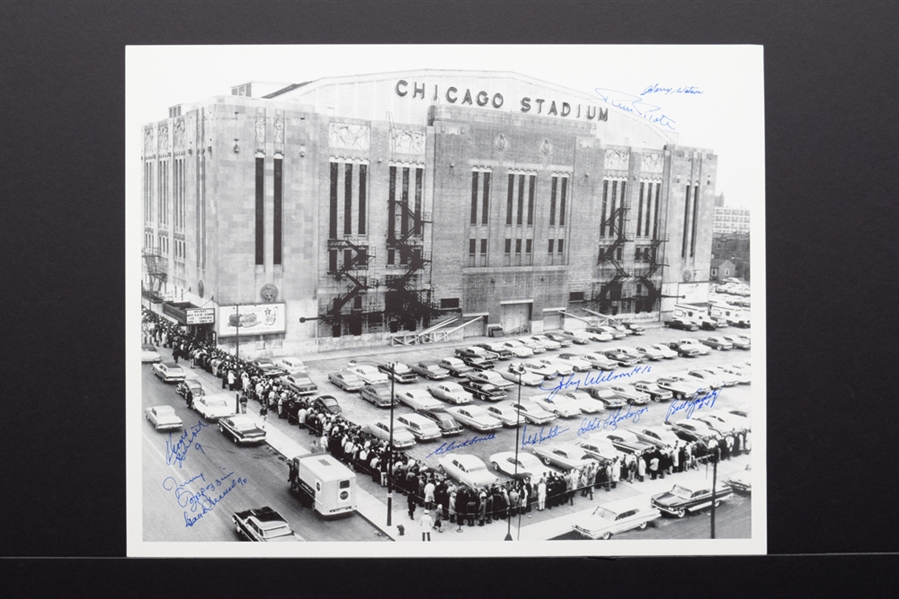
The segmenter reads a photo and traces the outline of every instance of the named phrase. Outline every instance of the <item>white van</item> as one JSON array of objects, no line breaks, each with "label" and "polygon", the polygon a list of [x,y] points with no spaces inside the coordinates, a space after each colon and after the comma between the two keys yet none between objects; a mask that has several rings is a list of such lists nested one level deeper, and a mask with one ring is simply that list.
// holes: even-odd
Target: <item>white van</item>
[{"label": "white van", "polygon": [[300,360],[294,357],[282,357],[275,360],[275,365],[286,370],[288,374],[304,374],[308,371],[306,365]]},{"label": "white van", "polygon": [[294,457],[289,463],[290,472],[289,477],[292,492],[296,493],[305,505],[311,505],[321,516],[328,517],[356,511],[356,477],[355,473],[329,454],[313,454]]}]

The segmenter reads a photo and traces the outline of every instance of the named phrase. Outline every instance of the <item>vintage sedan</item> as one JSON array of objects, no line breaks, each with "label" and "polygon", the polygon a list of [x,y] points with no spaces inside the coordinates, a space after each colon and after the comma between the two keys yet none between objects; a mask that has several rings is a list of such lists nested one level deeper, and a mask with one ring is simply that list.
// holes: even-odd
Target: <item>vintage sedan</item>
[{"label": "vintage sedan", "polygon": [[685,318],[672,318],[672,319],[665,321],[665,326],[676,329],[691,331],[699,330],[699,325],[691,319]]},{"label": "vintage sedan", "polygon": [[554,445],[538,445],[534,446],[533,451],[546,465],[553,465],[567,471],[573,468],[580,470],[595,461],[588,455],[582,447],[569,443],[559,443]]},{"label": "vintage sedan", "polygon": [[425,391],[420,389],[409,389],[400,391],[397,394],[398,401],[408,406],[414,410],[419,411],[434,408],[441,408],[443,404]]},{"label": "vintage sedan", "polygon": [[659,402],[668,401],[673,399],[673,393],[669,390],[663,389],[656,384],[650,381],[636,381],[633,385],[635,389],[648,394],[653,402]]},{"label": "vintage sedan", "polygon": [[292,391],[302,396],[311,395],[318,391],[318,386],[305,374],[296,373],[283,376],[279,379],[281,383]]},{"label": "vintage sedan", "polygon": [[666,424],[670,425],[675,434],[680,438],[689,442],[696,441],[706,442],[709,440],[718,440],[719,434],[704,423],[699,421],[694,418],[691,418],[672,423],[666,420]]},{"label": "vintage sedan", "polygon": [[626,367],[633,366],[639,363],[641,360],[628,353],[616,348],[602,352],[606,357],[622,367]]},{"label": "vintage sedan", "polygon": [[440,360],[437,364],[440,368],[445,369],[451,375],[455,377],[464,378],[468,377],[471,373],[475,372],[475,369],[464,362],[459,358],[453,357],[449,357]]},{"label": "vintage sedan", "polygon": [[195,399],[193,403],[193,409],[202,415],[205,420],[211,421],[215,421],[224,416],[235,414],[237,411],[236,399],[229,394],[204,395]]},{"label": "vintage sedan", "polygon": [[[531,386],[539,386],[545,379],[545,377],[537,373],[525,370],[521,375],[520,381],[522,385]],[[521,362],[513,363],[510,364],[508,369],[499,371],[500,376],[509,381],[516,384],[519,382],[519,374],[518,370],[519,366],[523,367]]]},{"label": "vintage sedan", "polygon": [[[414,446],[416,441],[414,435],[403,425],[395,422],[393,429],[393,448],[403,449]],[[390,441],[390,423],[389,419],[384,419],[368,424],[363,427],[364,431],[384,441]]]},{"label": "vintage sedan", "polygon": [[716,507],[724,500],[732,496],[733,492],[729,485],[723,483],[715,489],[714,498],[711,482],[697,479],[692,481],[680,481],[669,491],[652,496],[651,505],[667,515],[683,518],[687,513],[709,507],[714,503]]},{"label": "vintage sedan", "polygon": [[561,397],[576,404],[580,411],[586,414],[600,413],[605,411],[605,406],[602,402],[592,398],[587,394],[585,390],[569,390],[557,393],[554,398]]},{"label": "vintage sedan", "polygon": [[627,401],[631,405],[645,405],[649,403],[652,397],[647,393],[637,389],[634,385],[622,383],[623,384],[614,384],[609,387]]},{"label": "vintage sedan", "polygon": [[391,389],[391,384],[386,382],[364,385],[360,392],[360,396],[374,405],[378,407],[387,407],[398,405],[398,400],[392,396]]},{"label": "vintage sedan", "polygon": [[634,323],[626,322],[622,324],[631,331],[635,335],[641,335],[645,334],[645,328],[641,325]]},{"label": "vintage sedan", "polygon": [[535,399],[535,403],[547,411],[553,413],[555,416],[565,418],[580,416],[581,412],[579,403],[570,399],[565,395],[561,393],[557,393],[551,399],[547,396],[540,396]]},{"label": "vintage sedan", "polygon": [[181,418],[177,416],[174,408],[166,405],[148,408],[145,411],[146,418],[154,427],[158,431],[182,429],[183,425]]},{"label": "vintage sedan", "polygon": [[545,335],[532,335],[527,338],[533,342],[543,346],[547,350],[555,350],[560,348],[561,344],[551,339]]},{"label": "vintage sedan", "polygon": [[613,340],[617,340],[627,337],[627,332],[616,329],[614,326],[609,325],[602,325],[595,327],[588,327],[587,330],[594,328],[598,331],[606,333],[612,336]]},{"label": "vintage sedan", "polygon": [[593,367],[591,363],[579,355],[565,352],[567,353],[562,353],[558,356],[558,360],[570,366],[574,372],[585,372],[591,370]]},{"label": "vintage sedan", "polygon": [[447,476],[459,482],[474,488],[488,487],[497,483],[499,478],[492,474],[482,460],[475,455],[467,454],[449,454],[438,458],[438,464]]},{"label": "vintage sedan", "polygon": [[476,399],[491,402],[501,401],[507,397],[506,391],[497,387],[493,384],[480,381],[463,381],[461,385],[465,391],[469,392]]},{"label": "vintage sedan", "polygon": [[163,381],[166,382],[177,382],[185,380],[185,372],[181,366],[173,362],[157,362],[159,363],[154,363],[152,367],[155,375]]},{"label": "vintage sedan", "polygon": [[400,362],[395,362],[393,363],[379,363],[377,367],[379,371],[380,371],[400,384],[413,383],[417,381],[417,376],[408,365]]},{"label": "vintage sedan", "polygon": [[429,380],[439,380],[448,378],[451,375],[449,371],[439,366],[437,362],[421,361],[411,366],[411,369],[419,375]]},{"label": "vintage sedan", "polygon": [[440,429],[443,436],[451,436],[461,434],[464,429],[450,414],[445,411],[441,404],[441,408],[426,408],[421,410],[421,414],[435,423]]},{"label": "vintage sedan", "polygon": [[751,377],[743,371],[726,366],[717,365],[709,367],[712,371],[720,376],[726,383],[730,381],[735,384],[751,384]]},{"label": "vintage sedan", "polygon": [[601,353],[592,352],[580,355],[580,357],[587,362],[595,369],[610,371],[614,370],[619,367],[618,362],[610,359]]},{"label": "vintage sedan", "polygon": [[512,358],[514,355],[511,350],[502,343],[498,342],[488,342],[484,343],[476,344],[476,346],[496,355],[496,359],[501,360],[506,360]]},{"label": "vintage sedan", "polygon": [[610,461],[616,459],[622,459],[625,455],[620,451],[606,438],[602,436],[594,434],[586,438],[582,437],[575,441],[575,444],[586,452],[589,456],[598,460]]},{"label": "vintage sedan", "polygon": [[516,386],[513,382],[501,376],[501,374],[494,371],[482,371],[470,375],[469,380],[473,382],[488,383],[505,391],[511,389]]},{"label": "vintage sedan", "polygon": [[751,493],[751,464],[747,464],[746,468],[730,476],[726,481],[730,485],[733,490],[745,493]]},{"label": "vintage sedan", "polygon": [[617,351],[621,352],[633,358],[639,363],[645,362],[649,359],[644,353],[637,350],[636,348],[628,346],[620,346],[616,347]]},{"label": "vintage sedan", "polygon": [[557,418],[554,414],[546,410],[536,403],[529,400],[522,400],[511,405],[520,413],[523,420],[530,424],[542,425],[551,422]]},{"label": "vintage sedan", "polygon": [[531,359],[520,362],[520,363],[527,371],[542,377],[545,379],[549,379],[554,378],[557,374],[556,369],[550,367],[545,364],[538,362],[536,358]]},{"label": "vintage sedan", "polygon": [[376,366],[368,364],[358,364],[348,368],[348,371],[356,375],[364,383],[369,385],[381,383],[389,382],[389,377],[378,369]]},{"label": "vintage sedan", "polygon": [[746,429],[750,428],[749,423],[744,419],[734,415],[723,412],[715,411],[706,411],[704,410],[693,416],[697,420],[706,424],[712,429],[721,434],[731,434]]},{"label": "vintage sedan", "polygon": [[313,400],[313,407],[320,410],[324,410],[332,414],[337,415],[341,413],[342,411],[337,399],[330,395],[322,395]]},{"label": "vintage sedan", "polygon": [[454,406],[446,409],[446,411],[462,424],[480,432],[487,432],[503,428],[503,422],[493,417],[483,408],[479,406]]},{"label": "vintage sedan", "polygon": [[711,350],[708,346],[704,345],[696,339],[688,338],[678,339],[677,342],[680,346],[691,346],[695,347],[698,351],[700,355],[705,356],[710,354]]},{"label": "vintage sedan", "polygon": [[344,371],[332,372],[328,374],[328,381],[347,392],[353,392],[360,391],[364,385],[364,382],[357,376],[353,373],[345,370]]},{"label": "vintage sedan", "polygon": [[598,327],[593,327],[592,326],[584,328],[583,335],[592,341],[601,342],[606,342],[614,340],[614,335]]},{"label": "vintage sedan", "polygon": [[732,343],[723,337],[719,336],[711,336],[699,341],[703,344],[714,349],[725,351],[732,349],[734,347]]},{"label": "vintage sedan", "polygon": [[678,353],[670,348],[663,344],[652,344],[648,345],[636,346],[637,351],[642,352],[649,359],[653,359],[651,355],[659,355],[664,359],[672,359],[678,357]]},{"label": "vintage sedan", "polygon": [[498,360],[498,355],[495,353],[478,346],[468,346],[470,347],[457,348],[453,351],[455,356],[461,359],[473,357],[480,357],[492,361]]},{"label": "vintage sedan", "polygon": [[235,525],[238,535],[250,541],[257,542],[296,542],[305,540],[292,531],[286,520],[278,512],[267,506],[260,508],[237,512],[232,515],[232,520]]},{"label": "vintage sedan", "polygon": [[655,426],[638,426],[628,429],[633,434],[640,440],[662,449],[670,449],[681,440],[669,429],[658,425]]},{"label": "vintage sedan", "polygon": [[477,371],[492,370],[495,366],[495,361],[481,356],[467,356],[462,358],[463,362]]},{"label": "vintage sedan", "polygon": [[544,353],[547,349],[543,344],[533,340],[527,337],[521,337],[523,338],[512,339],[508,341],[516,342],[526,347],[531,350],[534,354]]},{"label": "vintage sedan", "polygon": [[544,337],[559,344],[560,348],[569,347],[572,345],[573,341],[569,336],[566,336],[559,332],[548,332],[541,335]]},{"label": "vintage sedan", "polygon": [[507,451],[493,454],[488,459],[495,471],[499,471],[516,479],[521,479],[530,478],[536,482],[542,477],[548,477],[550,472],[539,459],[530,454],[519,452],[517,459],[514,451]]},{"label": "vintage sedan", "polygon": [[607,409],[612,408],[627,407],[627,400],[610,389],[604,389],[596,387],[587,387],[585,390],[591,397],[602,402]]},{"label": "vintage sedan", "polygon": [[645,499],[635,498],[629,498],[607,503],[596,507],[591,514],[577,517],[572,524],[572,530],[588,538],[607,540],[616,534],[628,531],[636,528],[642,530],[647,527],[648,523],[661,517],[661,512],[657,509],[647,505]]},{"label": "vintage sedan", "polygon": [[275,362],[275,366],[284,369],[289,374],[305,374],[307,371],[307,367],[303,361],[291,356],[278,358]]},{"label": "vintage sedan", "polygon": [[265,377],[272,378],[278,377],[287,374],[287,370],[275,364],[272,360],[265,358],[261,358],[251,362],[251,365],[259,369]]},{"label": "vintage sedan", "polygon": [[703,385],[712,389],[720,389],[725,386],[724,380],[707,369],[695,368],[688,371],[686,375],[702,382]]},{"label": "vintage sedan", "polygon": [[575,331],[564,330],[559,334],[566,338],[574,344],[579,345],[584,345],[589,344],[591,340],[586,334],[581,331]]},{"label": "vintage sedan", "polygon": [[505,348],[516,358],[526,358],[532,356],[534,353],[532,349],[520,343],[517,340],[511,339],[503,342],[501,346]]},{"label": "vintage sedan", "polygon": [[751,349],[751,340],[748,336],[742,335],[728,335],[721,337],[725,340],[731,343],[732,346],[737,349]]},{"label": "vintage sedan", "polygon": [[624,453],[637,454],[653,449],[653,445],[641,440],[632,432],[619,426],[616,430],[597,434],[596,437],[603,437],[609,440],[615,448]]},{"label": "vintage sedan", "polygon": [[548,368],[554,370],[556,375],[567,376],[573,373],[572,365],[562,360],[552,357],[543,357],[541,358],[534,358],[533,360],[538,363],[542,364]]},{"label": "vintage sedan", "polygon": [[[653,345],[638,346],[633,349],[641,356],[644,361],[654,361],[661,360],[666,358],[666,354],[657,349]],[[676,353],[670,350],[666,350],[672,357],[676,357]]]},{"label": "vintage sedan", "polygon": [[418,442],[427,441],[440,438],[442,435],[440,428],[431,420],[419,414],[397,414],[396,421],[407,428],[415,437]]},{"label": "vintage sedan", "polygon": [[141,359],[142,363],[156,363],[161,361],[161,357],[157,350],[155,346],[151,344],[144,343],[142,344]]},{"label": "vintage sedan", "polygon": [[459,384],[452,382],[443,382],[427,386],[427,391],[433,396],[440,400],[459,405],[471,403],[473,400],[471,394],[464,390]]},{"label": "vintage sedan", "polygon": [[666,377],[659,377],[655,379],[655,384],[660,388],[671,392],[677,400],[681,400],[691,398],[707,391],[698,381],[685,382],[672,376]]},{"label": "vintage sedan", "polygon": [[489,415],[501,421],[505,427],[517,427],[523,420],[515,409],[514,404],[504,403],[500,403],[487,406],[485,408]]},{"label": "vintage sedan", "polygon": [[219,431],[230,437],[235,444],[258,444],[264,442],[266,438],[266,431],[256,424],[254,418],[246,414],[236,414],[219,418],[218,425]]},{"label": "vintage sedan", "polygon": [[202,385],[200,380],[195,378],[190,378],[180,382],[176,387],[176,392],[180,395],[186,398],[187,391],[190,390],[193,398],[196,398],[205,394],[205,390]]}]

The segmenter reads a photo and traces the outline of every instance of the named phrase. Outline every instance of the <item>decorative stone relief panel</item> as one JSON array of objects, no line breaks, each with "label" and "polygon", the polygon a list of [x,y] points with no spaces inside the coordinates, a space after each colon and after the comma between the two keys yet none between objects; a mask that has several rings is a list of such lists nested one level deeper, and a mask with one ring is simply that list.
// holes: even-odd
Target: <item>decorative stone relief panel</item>
[{"label": "decorative stone relief panel", "polygon": [[656,153],[643,153],[642,155],[641,172],[648,173],[663,173],[663,155]]},{"label": "decorative stone relief panel", "polygon": [[329,144],[331,148],[340,148],[349,149],[368,150],[370,143],[370,136],[369,127],[365,125],[346,124],[338,123],[329,123]]},{"label": "decorative stone relief panel", "polygon": [[609,149],[605,153],[604,167],[608,170],[627,170],[629,165],[629,150]]},{"label": "decorative stone relief panel", "polygon": [[390,133],[390,147],[393,152],[409,154],[423,154],[425,151],[425,134],[419,131],[409,130],[392,129]]}]

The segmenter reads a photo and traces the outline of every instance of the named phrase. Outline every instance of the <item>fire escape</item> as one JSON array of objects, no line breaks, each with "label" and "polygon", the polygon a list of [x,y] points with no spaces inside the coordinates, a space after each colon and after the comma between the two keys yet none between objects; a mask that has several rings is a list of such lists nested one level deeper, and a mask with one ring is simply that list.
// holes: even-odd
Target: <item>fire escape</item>
[{"label": "fire escape", "polygon": [[167,273],[166,262],[162,257],[157,249],[152,247],[142,249],[143,256],[149,278],[149,286],[143,288],[144,296],[151,300],[158,302],[162,301],[161,289],[167,278]]},{"label": "fire escape", "polygon": [[603,282],[599,293],[593,298],[592,303],[599,308],[599,312],[608,313],[612,311],[612,302],[621,300],[622,282],[632,276],[624,268],[621,262],[621,257],[625,243],[628,241],[625,236],[627,221],[627,204],[623,204],[611,212],[607,219],[601,223],[602,227],[607,228],[614,239],[613,244],[603,247],[600,251],[599,262],[604,274],[607,267],[611,266],[614,270],[614,275],[610,280]]},{"label": "fire escape", "polygon": [[[361,325],[363,317],[378,312],[363,308],[362,299],[365,291],[378,287],[381,282],[359,271],[367,271],[370,261],[375,257],[373,249],[369,248],[362,240],[345,234],[342,238],[328,239],[329,261],[328,275],[336,278],[339,283],[346,283],[335,298],[329,303],[326,310],[319,317],[321,321],[333,327],[340,327],[344,319],[350,318],[351,334],[361,334]],[[343,309],[352,301],[353,305],[348,312]]]},{"label": "fire escape", "polygon": [[423,231],[425,224],[432,221],[429,213],[411,209],[407,203],[394,199],[390,202],[389,211],[391,215],[400,213],[403,223],[408,223],[407,231],[401,231],[399,236],[392,230],[388,232],[387,247],[404,270],[402,274],[386,276],[385,283],[387,289],[385,297],[385,310],[391,330],[406,329],[415,331],[420,321],[427,327],[430,323],[430,319],[440,313],[430,299],[430,291],[420,289],[421,284],[418,278],[431,262],[431,253],[424,251]]},{"label": "fire escape", "polygon": [[640,296],[636,299],[648,301],[649,307],[648,311],[655,311],[657,302],[661,297],[661,284],[652,280],[655,275],[661,275],[660,269],[668,265],[667,263],[659,259],[660,248],[663,243],[667,242],[667,238],[653,238],[647,252],[648,263],[647,267],[639,270],[636,274],[641,283],[645,286],[647,292],[644,296]]}]

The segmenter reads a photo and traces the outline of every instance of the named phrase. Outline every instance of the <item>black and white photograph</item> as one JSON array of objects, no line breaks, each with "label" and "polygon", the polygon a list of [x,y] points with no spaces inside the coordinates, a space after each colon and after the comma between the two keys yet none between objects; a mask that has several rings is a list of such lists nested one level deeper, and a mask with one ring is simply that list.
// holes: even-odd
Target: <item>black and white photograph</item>
[{"label": "black and white photograph", "polygon": [[126,50],[126,255],[127,339],[127,372],[128,556],[355,557],[763,554],[767,551],[764,88],[762,46],[440,45],[320,46],[129,46]]}]

